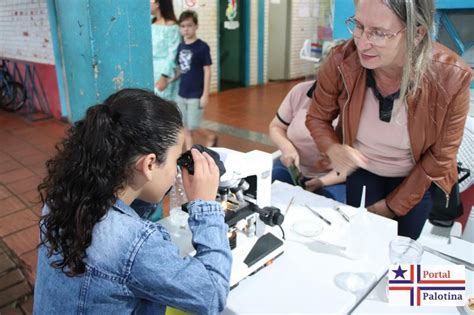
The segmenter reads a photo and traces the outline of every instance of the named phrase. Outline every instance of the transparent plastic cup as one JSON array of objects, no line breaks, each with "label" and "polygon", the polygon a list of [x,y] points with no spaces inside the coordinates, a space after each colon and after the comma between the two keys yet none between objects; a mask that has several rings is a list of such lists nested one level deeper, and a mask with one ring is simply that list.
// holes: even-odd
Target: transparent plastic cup
[{"label": "transparent plastic cup", "polygon": [[[412,239],[408,237],[398,236],[390,242],[389,249],[389,257],[391,265],[410,264],[420,264],[421,260],[424,250],[421,244]],[[386,296],[388,301],[390,295],[389,292],[389,287],[388,276],[386,279]]]},{"label": "transparent plastic cup", "polygon": [[389,252],[390,260],[390,264],[419,264],[421,260],[424,251],[422,245],[410,238],[402,236],[398,236],[390,242]]},{"label": "transparent plastic cup", "polygon": [[186,229],[188,225],[188,222],[189,214],[183,211],[182,211],[180,207],[178,207],[170,210],[170,219],[172,224],[182,229]]}]

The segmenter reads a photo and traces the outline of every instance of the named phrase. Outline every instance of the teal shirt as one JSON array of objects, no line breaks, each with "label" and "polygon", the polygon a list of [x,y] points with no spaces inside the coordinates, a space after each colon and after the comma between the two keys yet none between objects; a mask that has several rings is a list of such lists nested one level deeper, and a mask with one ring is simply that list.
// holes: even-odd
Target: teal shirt
[{"label": "teal shirt", "polygon": [[[152,49],[153,61],[154,77],[155,85],[163,73],[171,79],[175,76],[177,67],[176,58],[178,46],[181,41],[181,38],[178,25],[164,25],[152,24]],[[178,88],[177,80],[169,85],[164,91],[160,92],[155,88],[155,93],[161,97],[174,102],[176,99]]]}]

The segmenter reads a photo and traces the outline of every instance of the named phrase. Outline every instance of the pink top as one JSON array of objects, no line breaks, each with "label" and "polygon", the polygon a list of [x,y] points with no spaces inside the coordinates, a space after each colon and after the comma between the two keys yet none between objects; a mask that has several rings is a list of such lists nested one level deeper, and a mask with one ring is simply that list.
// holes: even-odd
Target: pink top
[{"label": "pink top", "polygon": [[380,176],[391,177],[403,177],[407,176],[415,164],[411,154],[410,141],[408,133],[407,122],[406,102],[396,98],[394,102],[391,120],[390,122],[384,122],[379,119],[379,103],[371,88],[367,88],[356,140],[353,147],[361,151],[369,160],[367,168],[368,171]]},{"label": "pink top", "polygon": [[306,126],[305,123],[307,112],[312,101],[307,95],[308,90],[312,87],[315,81],[306,81],[298,84],[292,88],[283,101],[278,110],[278,115],[282,122],[288,125],[287,136],[295,147],[300,158],[300,170],[304,176],[309,177],[320,175],[323,174],[315,168],[316,161],[320,155],[319,151]]}]

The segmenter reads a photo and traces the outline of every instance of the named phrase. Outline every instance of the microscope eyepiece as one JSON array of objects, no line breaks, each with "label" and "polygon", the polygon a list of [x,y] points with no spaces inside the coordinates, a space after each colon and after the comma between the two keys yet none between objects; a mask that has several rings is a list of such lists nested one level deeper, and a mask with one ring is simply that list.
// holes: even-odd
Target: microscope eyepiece
[{"label": "microscope eyepiece", "polygon": [[[197,149],[200,153],[206,152],[212,157],[219,169],[219,175],[222,176],[226,171],[225,167],[223,163],[220,159],[220,155],[216,152],[208,148],[198,144],[192,146],[192,148]],[[178,158],[177,163],[180,167],[186,168],[188,170],[189,174],[194,175],[194,161],[192,157],[191,150],[185,152]]]}]

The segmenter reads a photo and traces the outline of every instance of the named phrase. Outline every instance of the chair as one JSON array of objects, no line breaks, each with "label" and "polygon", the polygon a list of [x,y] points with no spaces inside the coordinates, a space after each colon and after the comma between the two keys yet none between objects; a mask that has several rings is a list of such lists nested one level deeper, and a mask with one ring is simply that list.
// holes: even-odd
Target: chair
[{"label": "chair", "polygon": [[[466,122],[463,139],[458,153],[458,161],[462,163],[462,166],[471,170],[471,175],[465,180],[460,184],[460,192],[464,192],[470,188],[474,181],[474,124],[474,117],[468,116]],[[470,209],[470,214],[467,214],[468,218],[464,227],[463,239],[468,240],[466,241],[474,242],[474,216],[472,212],[472,205],[466,205],[465,209]]]},{"label": "chair", "polygon": [[316,63],[320,63],[321,58],[316,56],[321,55],[321,51],[316,48],[320,48],[321,47],[316,47],[316,44],[312,43],[310,39],[306,39],[304,42],[299,54],[300,59]]},{"label": "chair", "polygon": [[469,188],[473,184],[474,178],[474,132],[474,117],[468,116],[466,122],[463,139],[458,152],[458,161],[461,162],[463,167],[471,170],[471,175],[459,185],[460,187],[460,192],[462,192]]}]

